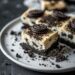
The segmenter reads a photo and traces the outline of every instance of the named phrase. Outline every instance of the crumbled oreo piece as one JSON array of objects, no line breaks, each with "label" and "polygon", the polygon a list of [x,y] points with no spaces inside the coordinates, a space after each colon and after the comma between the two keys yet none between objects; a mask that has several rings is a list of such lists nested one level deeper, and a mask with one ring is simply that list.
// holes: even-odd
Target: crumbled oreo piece
[{"label": "crumbled oreo piece", "polygon": [[56,63],[56,68],[61,68],[61,66],[57,64]]},{"label": "crumbled oreo piece", "polygon": [[26,50],[24,50],[24,53],[28,53],[28,51]]},{"label": "crumbled oreo piece", "polygon": [[33,51],[32,50],[28,50],[28,55],[33,58],[35,57]]},{"label": "crumbled oreo piece", "polygon": [[45,67],[48,65],[42,63],[41,65]]},{"label": "crumbled oreo piece", "polygon": [[40,34],[46,33],[48,29],[46,25],[42,24],[39,24],[31,26],[31,30],[33,33]]},{"label": "crumbled oreo piece", "polygon": [[56,62],[60,62],[66,60],[67,60],[66,56],[65,56],[61,53],[59,53],[56,57]]},{"label": "crumbled oreo piece", "polygon": [[35,39],[36,37],[37,40],[41,40],[43,38],[41,36],[37,35],[33,35]]},{"label": "crumbled oreo piece", "polygon": [[38,45],[34,42],[32,42],[34,46],[38,47]]},{"label": "crumbled oreo piece", "polygon": [[18,58],[22,58],[21,55],[20,56],[17,52],[16,57]]},{"label": "crumbled oreo piece", "polygon": [[20,46],[24,49],[24,53],[28,53],[29,56],[33,58],[35,57],[35,56],[31,48],[24,43],[20,43]]},{"label": "crumbled oreo piece", "polygon": [[43,61],[47,60],[48,57],[43,57],[43,59],[42,57]]},{"label": "crumbled oreo piece", "polygon": [[20,45],[23,49],[27,51],[31,49],[24,44],[26,43],[20,43]]},{"label": "crumbled oreo piece", "polygon": [[31,61],[26,61],[29,63]]},{"label": "crumbled oreo piece", "polygon": [[14,49],[11,49],[12,52],[14,52]]},{"label": "crumbled oreo piece", "polygon": [[15,46],[14,42],[13,44],[12,42],[12,46]]},{"label": "crumbled oreo piece", "polygon": [[21,32],[18,32],[18,35],[21,35]]},{"label": "crumbled oreo piece", "polygon": [[48,54],[49,57],[53,56],[52,57],[58,56],[57,55],[59,51],[60,50],[55,49],[51,50]]},{"label": "crumbled oreo piece", "polygon": [[68,26],[71,31],[71,32],[75,32],[75,18],[74,20],[70,22]]},{"label": "crumbled oreo piece", "polygon": [[33,61],[36,61],[34,60],[36,59],[32,58]]},{"label": "crumbled oreo piece", "polygon": [[62,36],[66,36],[66,34],[62,32],[61,34]]},{"label": "crumbled oreo piece", "polygon": [[30,27],[27,23],[23,23],[23,27],[22,25],[21,29],[25,29]]},{"label": "crumbled oreo piece", "polygon": [[10,34],[12,35],[16,35],[18,34],[14,31],[11,31]]},{"label": "crumbled oreo piece", "polygon": [[39,63],[39,66],[43,65]]},{"label": "crumbled oreo piece", "polygon": [[53,62],[50,64],[55,65]]},{"label": "crumbled oreo piece", "polygon": [[31,18],[37,18],[43,15],[44,13],[44,11],[42,10],[31,10],[30,12],[29,10],[28,17]]},{"label": "crumbled oreo piece", "polygon": [[56,11],[56,10],[52,12],[54,12],[53,16],[54,14],[54,17],[60,21],[62,20],[66,20],[70,18],[62,12],[60,11]]},{"label": "crumbled oreo piece", "polygon": [[15,37],[15,41],[18,41],[18,39],[19,38]]},{"label": "crumbled oreo piece", "polygon": [[73,39],[73,35],[71,34],[70,34],[67,36],[71,39]]},{"label": "crumbled oreo piece", "polygon": [[49,27],[54,26],[58,23],[57,22],[56,18],[55,18],[50,15],[46,16],[42,17],[42,18],[40,22],[47,23]]}]

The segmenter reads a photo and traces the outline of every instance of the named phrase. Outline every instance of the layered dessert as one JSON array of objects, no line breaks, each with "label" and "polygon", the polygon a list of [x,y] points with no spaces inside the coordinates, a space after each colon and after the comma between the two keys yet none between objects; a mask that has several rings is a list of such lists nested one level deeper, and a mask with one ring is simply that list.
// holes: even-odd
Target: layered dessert
[{"label": "layered dessert", "polygon": [[44,52],[48,50],[46,49],[48,49],[57,41],[58,37],[58,33],[50,30],[51,29],[48,29],[46,25],[42,24],[34,24],[36,25],[30,26],[30,25],[22,31],[22,38],[23,42],[31,47],[35,50],[40,52]]},{"label": "layered dessert", "polygon": [[56,31],[60,31],[63,27],[64,26],[67,24],[70,19],[70,17],[66,15],[62,12],[54,10],[55,11],[45,11],[44,15],[39,18],[36,20],[36,24],[44,24],[48,26],[49,28],[50,29]]},{"label": "layered dessert", "polygon": [[75,48],[75,18],[71,18],[69,22],[67,22],[69,23],[65,25],[60,32],[61,41],[63,41],[61,42],[65,41],[65,43],[68,43],[66,44],[71,45],[72,48]]},{"label": "layered dessert", "polygon": [[[74,32],[75,34],[75,25],[74,27],[75,23],[75,19],[73,17],[69,16],[68,16],[62,12],[54,10],[52,11],[47,11],[49,10],[45,11],[39,10],[35,10],[31,9],[33,10],[28,10],[22,14],[21,19],[22,22],[24,26],[24,28],[21,35],[23,43],[24,43],[34,50],[38,52],[44,52],[51,48],[58,40],[58,38],[61,39],[68,41],[68,42],[73,44],[75,43],[74,36],[75,38]],[[65,42],[64,42],[64,43],[68,44]]]},{"label": "layered dessert", "polygon": [[59,10],[63,11],[66,10],[67,7],[65,1],[63,0],[42,0],[41,2],[41,6],[43,10]]},{"label": "layered dessert", "polygon": [[35,20],[42,16],[44,13],[44,11],[42,10],[34,9],[30,8],[22,14],[21,19],[21,20],[23,24],[26,23],[31,25],[31,27],[34,23],[35,25]]}]

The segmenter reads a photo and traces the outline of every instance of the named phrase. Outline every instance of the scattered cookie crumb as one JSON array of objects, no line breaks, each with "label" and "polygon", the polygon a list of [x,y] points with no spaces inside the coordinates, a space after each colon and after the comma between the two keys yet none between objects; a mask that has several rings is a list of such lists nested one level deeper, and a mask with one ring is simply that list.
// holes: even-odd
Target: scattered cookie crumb
[{"label": "scattered cookie crumb", "polygon": [[14,49],[11,49],[12,52],[14,52]]},{"label": "scattered cookie crumb", "polygon": [[12,45],[13,46],[15,46],[14,42]]},{"label": "scattered cookie crumb", "polygon": [[16,35],[17,33],[16,32],[12,30],[10,33],[12,35]]},{"label": "scattered cookie crumb", "polygon": [[17,52],[16,57],[18,58],[22,58]]},{"label": "scattered cookie crumb", "polygon": [[61,68],[61,66],[57,64],[56,63],[56,68]]}]

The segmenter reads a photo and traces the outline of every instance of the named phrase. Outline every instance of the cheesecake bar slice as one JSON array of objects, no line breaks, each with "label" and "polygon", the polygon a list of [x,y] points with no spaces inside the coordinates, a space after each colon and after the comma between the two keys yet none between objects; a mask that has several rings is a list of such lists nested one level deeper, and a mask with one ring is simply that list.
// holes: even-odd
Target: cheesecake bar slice
[{"label": "cheesecake bar slice", "polygon": [[66,15],[62,12],[58,11],[54,10],[56,11],[45,11],[44,15],[40,18],[36,20],[36,24],[44,24],[48,26],[51,30],[57,31],[61,30],[63,26],[67,24],[67,23],[70,19],[70,17]]},{"label": "cheesecake bar slice", "polygon": [[58,10],[65,11],[67,8],[66,4],[64,0],[41,0],[41,8],[44,10]]},{"label": "cheesecake bar slice", "polygon": [[34,23],[35,25],[35,20],[40,17],[44,14],[44,11],[42,10],[35,9],[29,8],[28,10],[24,12],[21,16],[21,19],[22,23],[26,23],[32,26]]},{"label": "cheesecake bar slice", "polygon": [[27,28],[25,28],[22,32],[22,36],[21,34],[23,42],[33,48],[34,48],[35,51],[42,52],[40,51],[45,52],[46,51],[57,41],[58,37],[58,33],[50,30],[51,29],[48,29],[46,25],[42,24],[38,24],[31,26]]},{"label": "cheesecake bar slice", "polygon": [[73,48],[75,48],[75,18],[71,18],[69,22],[64,26],[60,32],[61,41],[64,42],[61,40],[64,40],[67,45],[69,45]]}]

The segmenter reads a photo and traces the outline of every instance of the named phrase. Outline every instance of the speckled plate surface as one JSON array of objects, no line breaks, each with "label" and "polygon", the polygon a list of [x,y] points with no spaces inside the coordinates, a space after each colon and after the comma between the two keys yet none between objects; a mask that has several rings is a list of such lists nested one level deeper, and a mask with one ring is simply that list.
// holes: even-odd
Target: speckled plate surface
[{"label": "speckled plate surface", "polygon": [[56,62],[55,59],[50,58],[50,57],[46,60],[44,60],[46,61],[42,60],[42,56],[40,56],[37,54],[35,54],[36,57],[34,59],[30,57],[29,57],[27,53],[24,53],[24,51],[20,45],[20,44],[22,41],[21,42],[21,38],[18,34],[18,36],[10,35],[10,34],[13,29],[14,32],[15,30],[17,34],[22,31],[21,26],[22,28],[22,24],[20,18],[16,18],[18,19],[15,19],[6,25],[2,30],[0,34],[0,44],[1,50],[6,57],[7,57],[15,63],[23,67],[33,70],[43,72],[48,72],[49,73],[54,72],[52,73],[60,72],[64,72],[69,71],[75,69],[75,55],[74,50],[71,50],[68,54],[69,56],[67,62],[66,60],[61,62]]}]

